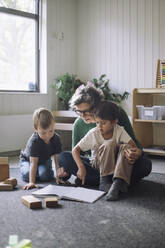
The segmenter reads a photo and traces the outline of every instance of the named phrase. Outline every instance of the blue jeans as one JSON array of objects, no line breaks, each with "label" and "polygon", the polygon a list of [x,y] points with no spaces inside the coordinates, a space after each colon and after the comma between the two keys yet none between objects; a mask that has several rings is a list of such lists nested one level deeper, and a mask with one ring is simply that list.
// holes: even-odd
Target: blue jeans
[{"label": "blue jeans", "polygon": [[[150,159],[145,155],[143,154],[135,163],[133,166],[133,168],[131,178],[131,184],[133,184],[137,182],[141,179],[149,175],[152,169],[152,163]],[[60,154],[58,159],[60,167],[63,167],[65,171],[66,171],[68,175],[64,180],[68,180],[69,179],[71,175],[77,176],[78,167],[77,166],[70,151],[65,151]],[[99,184],[100,175],[99,170],[95,169],[96,168],[91,167],[89,159],[83,156],[81,156],[81,158],[84,164],[86,169],[86,173],[85,184],[91,186],[98,186]]]},{"label": "blue jeans", "polygon": [[[36,181],[46,182],[51,180],[54,179],[54,173],[52,169],[52,160],[50,159],[46,161],[45,164],[42,164],[38,165],[36,177]],[[21,177],[23,181],[28,182],[29,182],[30,163],[29,161],[20,161],[20,167]]]},{"label": "blue jeans", "polygon": [[[66,171],[68,176],[65,178],[64,179],[64,180],[68,180],[69,179],[71,175],[77,176],[78,167],[77,166],[74,160],[71,152],[70,151],[67,151],[60,153],[58,160],[60,167],[63,167],[65,171]],[[98,186],[99,184],[99,182],[100,174],[98,170],[92,167],[91,167],[89,159],[83,156],[81,156],[84,166],[85,164],[86,172],[85,185],[92,186]]]}]

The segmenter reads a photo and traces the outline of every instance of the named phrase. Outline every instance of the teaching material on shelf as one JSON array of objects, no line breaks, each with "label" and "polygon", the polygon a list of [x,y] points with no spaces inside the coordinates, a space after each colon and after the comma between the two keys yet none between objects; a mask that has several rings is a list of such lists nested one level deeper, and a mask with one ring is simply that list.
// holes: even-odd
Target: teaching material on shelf
[{"label": "teaching material on shelf", "polygon": [[165,86],[165,60],[160,60],[160,59],[158,60],[157,69],[156,83],[156,87],[159,88],[164,88]]},{"label": "teaching material on shelf", "polygon": [[155,105],[151,107],[149,107],[142,105],[136,105],[136,107],[138,111],[138,117],[139,119],[148,120],[164,120],[165,118],[165,106],[161,106]]},{"label": "teaching material on shelf", "polygon": [[72,200],[89,203],[93,203],[94,202],[100,198],[105,194],[105,192],[97,190],[89,189],[81,187],[74,187],[70,186],[68,187],[66,186],[52,185],[51,184],[41,189],[34,191],[32,194],[39,197],[54,195],[56,195],[61,199],[65,199]]}]

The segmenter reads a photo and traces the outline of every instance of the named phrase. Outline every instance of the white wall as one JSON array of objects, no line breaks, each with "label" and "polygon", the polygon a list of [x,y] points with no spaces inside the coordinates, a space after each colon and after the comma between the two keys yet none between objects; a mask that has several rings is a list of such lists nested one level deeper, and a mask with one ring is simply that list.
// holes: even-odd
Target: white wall
[{"label": "white wall", "polygon": [[[102,74],[106,74],[110,81],[110,86],[112,90],[122,92],[126,90],[132,93],[132,88],[150,88],[155,87],[156,71],[157,62],[158,58],[165,59],[165,34],[164,30],[165,24],[165,20],[164,16],[165,10],[165,0],[82,0],[84,1],[78,0],[78,74],[80,78],[89,79],[94,77],[98,77]],[[129,114],[131,113],[131,96],[125,106]]]},{"label": "white wall", "polygon": [[32,120],[32,115],[28,114],[30,115],[7,115],[5,116],[1,115],[0,118],[0,126],[1,124],[0,133],[0,151],[2,152],[11,151],[15,151],[19,150],[23,148],[25,144],[25,140],[27,141],[28,139],[31,135],[33,131]]},{"label": "white wall", "polygon": [[[165,20],[164,16],[165,10],[165,0],[47,0],[43,0],[43,19],[42,24],[44,28],[42,34],[44,38],[41,44],[42,54],[42,82],[46,83],[47,87],[47,94],[24,94],[0,93],[0,115],[30,114],[38,107],[45,106],[52,109],[56,107],[56,98],[50,87],[50,84],[54,78],[62,73],[68,72],[77,74],[82,79],[87,80],[105,73],[110,80],[110,86],[112,90],[122,92],[126,90],[131,93],[133,88],[138,87],[154,87],[155,85],[157,59],[161,58],[165,59],[165,34],[164,30],[165,24]],[[21,146],[26,143],[26,137],[21,135],[14,138],[9,136],[7,140],[0,140],[0,152],[7,151],[19,144],[21,149]],[[13,122],[13,129],[17,134],[22,127],[18,120],[17,124]],[[131,96],[128,101],[124,104],[129,114],[131,113]],[[0,130],[0,137],[7,135],[7,129],[3,126]],[[0,125],[8,126],[8,123],[2,121]],[[64,33],[64,39],[60,39],[60,33]],[[31,129],[27,127],[29,133]]]}]

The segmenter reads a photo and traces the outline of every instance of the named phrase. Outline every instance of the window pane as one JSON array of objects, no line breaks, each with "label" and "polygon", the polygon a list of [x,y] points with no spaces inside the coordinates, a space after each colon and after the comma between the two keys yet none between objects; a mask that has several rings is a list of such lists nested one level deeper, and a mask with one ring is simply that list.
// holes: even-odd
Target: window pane
[{"label": "window pane", "polygon": [[36,29],[35,31],[36,24],[35,20],[27,18],[14,15],[4,14],[6,13],[0,13],[0,21],[1,25],[0,32],[0,76],[1,74],[0,81],[0,90],[34,90],[33,87],[36,83],[35,71],[37,70],[35,60],[36,55],[35,52],[35,35]]},{"label": "window pane", "polygon": [[26,12],[33,13],[35,14],[36,12],[35,8],[35,4],[36,0],[0,0],[0,7],[4,7],[18,10]]}]

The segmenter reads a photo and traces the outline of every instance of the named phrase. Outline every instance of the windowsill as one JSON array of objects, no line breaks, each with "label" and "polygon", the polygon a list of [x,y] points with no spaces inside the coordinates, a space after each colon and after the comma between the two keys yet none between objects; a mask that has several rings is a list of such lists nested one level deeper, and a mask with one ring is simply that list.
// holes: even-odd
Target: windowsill
[{"label": "windowsill", "polygon": [[3,95],[7,94],[5,95],[11,95],[9,94],[14,95],[46,95],[49,93],[45,92],[47,93],[37,92],[0,92],[0,96],[1,94]]}]

